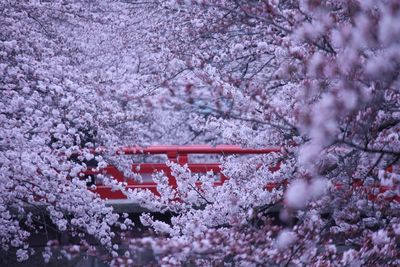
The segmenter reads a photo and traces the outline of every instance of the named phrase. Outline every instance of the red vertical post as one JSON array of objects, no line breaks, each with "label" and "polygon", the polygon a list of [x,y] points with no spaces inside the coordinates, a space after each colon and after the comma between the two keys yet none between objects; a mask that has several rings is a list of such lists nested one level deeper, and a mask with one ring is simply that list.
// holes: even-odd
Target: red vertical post
[{"label": "red vertical post", "polygon": [[167,154],[168,160],[173,162],[177,162],[177,159],[178,155],[177,151],[169,151],[165,154]]},{"label": "red vertical post", "polygon": [[[177,151],[169,151],[166,153],[169,161],[174,162],[176,163],[178,160],[178,155]],[[177,183],[176,178],[171,175],[171,173],[167,173],[168,180],[171,187],[175,189],[176,187],[177,189]]]},{"label": "red vertical post", "polygon": [[188,154],[184,153],[185,154],[180,153],[178,156],[178,163],[182,165],[187,164],[188,162]]}]

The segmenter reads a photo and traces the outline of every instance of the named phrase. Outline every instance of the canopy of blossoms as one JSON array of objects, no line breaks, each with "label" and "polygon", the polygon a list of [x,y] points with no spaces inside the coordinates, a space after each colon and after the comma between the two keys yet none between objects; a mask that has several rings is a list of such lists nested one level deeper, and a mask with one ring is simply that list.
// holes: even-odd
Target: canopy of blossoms
[{"label": "canopy of blossoms", "polygon": [[[230,1],[226,0],[168,1],[73,1],[58,0],[54,1],[3,1],[0,5],[0,152],[0,241],[3,254],[24,261],[39,252],[29,246],[29,238],[46,227],[76,237],[80,245],[92,251],[89,240],[95,239],[112,265],[154,265],[177,266],[187,264],[206,266],[400,266],[400,212],[400,3],[396,0],[332,0],[324,1],[302,0]],[[98,175],[104,184],[122,191],[131,200],[154,212],[173,214],[170,223],[158,220],[150,213],[141,214],[141,223],[154,233],[147,237],[128,238],[126,234],[138,227],[124,214],[118,214],[87,186],[87,181],[79,175],[94,160],[98,169],[113,164],[132,179],[142,179],[131,175],[132,158],[114,153],[121,146],[168,144],[200,144],[231,144],[254,148],[280,146],[281,152],[247,157],[233,156],[221,158],[223,172],[229,179],[221,186],[213,186],[212,174],[194,175],[188,167],[172,162],[167,163],[177,181],[177,188],[171,188],[165,173],[153,174],[159,196],[144,190],[126,190],[111,177]],[[45,261],[51,260],[53,250],[51,241],[42,253]],[[269,182],[278,185],[272,190],[265,190]],[[64,248],[63,255],[70,258],[71,251]],[[107,148],[101,153],[92,153],[96,148]],[[201,181],[201,191],[196,185]]]}]

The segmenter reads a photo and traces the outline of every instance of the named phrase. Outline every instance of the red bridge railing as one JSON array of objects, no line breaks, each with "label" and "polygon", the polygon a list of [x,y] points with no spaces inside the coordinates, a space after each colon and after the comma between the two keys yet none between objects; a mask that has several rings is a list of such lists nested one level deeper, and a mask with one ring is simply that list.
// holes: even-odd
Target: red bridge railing
[{"label": "red bridge railing", "polygon": [[[214,183],[215,186],[222,185],[227,178],[221,171],[221,165],[219,162],[205,163],[192,163],[189,159],[189,155],[229,155],[238,154],[240,155],[278,153],[282,149],[278,147],[274,147],[258,149],[251,149],[233,145],[220,145],[215,147],[204,145],[191,145],[187,146],[152,146],[144,148],[140,147],[127,147],[117,150],[116,153],[122,155],[165,155],[167,160],[178,163],[182,165],[187,164],[189,170],[195,174],[205,174],[212,171],[218,178]],[[111,176],[119,182],[127,182],[126,189],[145,189],[149,190],[155,194],[158,194],[157,189],[157,184],[151,180],[151,175],[157,172],[163,172],[168,177],[170,186],[176,189],[177,185],[175,178],[172,176],[170,167],[165,163],[133,163],[131,171],[143,177],[143,182],[139,182],[125,177],[123,173],[114,166],[110,165],[98,171],[91,167],[83,174],[90,175],[102,174]],[[120,191],[113,191],[110,186],[106,186],[98,184],[94,191],[99,194],[102,199],[126,199],[126,196]]]},{"label": "red bridge railing", "polygon": [[[206,145],[190,145],[188,146],[152,146],[144,148],[140,147],[125,147],[117,150],[116,153],[120,155],[165,155],[165,161],[175,162],[182,165],[187,164],[189,170],[195,174],[205,174],[212,171],[218,178],[214,182],[215,187],[221,185],[228,179],[221,171],[221,162],[203,163],[194,163],[189,160],[189,155],[231,155],[236,154],[241,155],[260,154],[279,153],[283,150],[279,147],[272,147],[257,149],[243,148],[239,146],[231,145],[221,145],[214,147]],[[82,174],[86,176],[100,174],[108,175],[117,181],[127,183],[125,189],[142,189],[149,190],[158,196],[157,185],[151,178],[154,173],[162,171],[168,177],[169,183],[172,188],[177,188],[176,178],[172,176],[170,167],[165,163],[146,163],[140,162],[132,164],[131,171],[142,176],[144,182],[139,182],[126,177],[117,167],[110,165],[100,170],[94,168],[90,168]],[[352,190],[362,190],[366,192],[369,200],[376,200],[378,194],[384,193],[392,188],[385,186],[377,185],[365,187],[361,180],[355,180],[351,186]],[[110,200],[123,199],[127,198],[125,194],[120,191],[113,191],[110,186],[96,184],[96,189],[92,190],[99,194],[101,198]],[[282,185],[287,186],[287,181],[282,184],[268,183],[264,188],[269,191]],[[345,186],[342,184],[334,184],[335,190],[342,190]],[[395,196],[388,199],[400,202],[400,196],[398,194]],[[271,166],[269,170],[274,171],[279,170],[279,164],[276,166]],[[387,171],[393,172],[392,165]]]}]

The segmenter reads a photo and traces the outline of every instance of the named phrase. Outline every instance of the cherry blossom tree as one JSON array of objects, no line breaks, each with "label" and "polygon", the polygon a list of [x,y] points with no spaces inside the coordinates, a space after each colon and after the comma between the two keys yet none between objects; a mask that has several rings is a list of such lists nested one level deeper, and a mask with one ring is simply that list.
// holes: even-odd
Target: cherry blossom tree
[{"label": "cherry blossom tree", "polygon": [[[122,5],[116,6],[111,3],[68,1],[26,1],[3,1],[0,5],[2,31],[0,35],[0,70],[1,74],[0,89],[0,118],[1,124],[0,144],[1,214],[0,233],[2,250],[16,254],[18,261],[26,260],[34,251],[27,242],[30,235],[52,229],[75,236],[83,240],[92,235],[110,252],[114,250],[112,241],[113,235],[112,226],[131,227],[132,223],[120,217],[97,196],[87,189],[86,181],[79,178],[78,174],[87,167],[84,162],[94,157],[87,149],[117,140],[115,125],[125,118],[141,117],[134,103],[130,105],[125,102],[127,78],[134,70],[124,64],[116,64],[120,59],[129,60],[129,48],[120,43],[118,27],[121,21],[111,10],[123,15]],[[109,38],[113,38],[115,47],[122,48],[117,52],[111,49]],[[132,88],[137,95],[145,93],[147,89]],[[52,250],[45,250],[43,257],[48,260]],[[113,90],[118,85],[120,96],[115,96]],[[110,52],[106,54],[98,53],[107,47]],[[97,157],[99,164],[106,164],[103,159]],[[50,218],[50,225],[43,215]],[[109,34],[114,29],[115,36]],[[140,124],[136,118],[136,125]],[[86,35],[87,40],[81,37]]]},{"label": "cherry blossom tree", "polygon": [[[147,215],[142,216],[143,223],[166,235],[168,238],[133,240],[130,246],[133,252],[146,245],[154,251],[154,260],[173,265],[192,261],[197,264],[287,265],[377,265],[394,266],[398,264],[399,219],[398,206],[399,175],[391,171],[399,161],[398,113],[399,109],[398,80],[398,29],[399,7],[397,1],[265,1],[261,2],[247,1],[175,1],[160,6],[161,17],[172,17],[171,27],[161,34],[163,42],[176,56],[172,69],[176,68],[174,78],[164,82],[174,108],[191,114],[197,128],[189,129],[201,138],[207,138],[207,132],[217,141],[228,141],[250,146],[280,144],[283,153],[247,159],[228,158],[224,165],[224,172],[231,178],[221,187],[211,187],[207,177],[197,177],[181,166],[172,166],[178,181],[178,187],[175,191],[169,188],[165,177],[157,176],[161,198],[149,207],[176,212],[171,225],[167,225]],[[269,213],[273,207],[281,202],[284,206],[280,213],[281,224],[273,222]],[[264,184],[273,181],[280,185],[271,192],[264,189]],[[200,191],[193,186],[199,179],[206,189]],[[279,163],[280,170],[273,172],[267,167]],[[181,201],[177,203],[170,203],[178,195]],[[148,203],[154,202],[154,197],[148,196]]]},{"label": "cherry blossom tree", "polygon": [[[368,1],[331,1],[295,0],[245,1],[238,0],[182,1],[60,1],[47,2],[2,2],[0,21],[4,29],[0,34],[0,122],[1,214],[0,233],[3,250],[16,252],[19,260],[26,260],[33,252],[26,242],[31,233],[46,225],[32,209],[47,212],[53,225],[60,231],[69,231],[83,240],[92,235],[115,256],[113,264],[211,265],[354,266],[399,266],[400,217],[399,210],[399,163],[400,153],[399,120],[400,6],[396,0]],[[87,187],[87,182],[78,175],[93,158],[100,168],[112,163],[126,172],[130,171],[130,158],[113,155],[113,148],[126,145],[178,144],[207,143],[212,144],[231,143],[249,147],[281,146],[281,152],[249,157],[230,156],[223,159],[223,172],[229,179],[221,186],[213,186],[214,174],[196,175],[186,166],[168,162],[178,186],[173,189],[162,172],[154,175],[160,197],[145,191],[127,190],[107,176],[102,177],[105,183],[122,190],[131,199],[153,211],[173,214],[170,225],[146,213],[141,216],[142,224],[154,230],[154,236],[129,240],[123,253],[112,243],[114,225],[124,230],[134,227],[129,220],[115,213]],[[107,147],[111,153],[90,153],[97,147]],[[274,188],[265,188],[270,183],[276,184]],[[47,248],[44,259],[51,256]]]}]

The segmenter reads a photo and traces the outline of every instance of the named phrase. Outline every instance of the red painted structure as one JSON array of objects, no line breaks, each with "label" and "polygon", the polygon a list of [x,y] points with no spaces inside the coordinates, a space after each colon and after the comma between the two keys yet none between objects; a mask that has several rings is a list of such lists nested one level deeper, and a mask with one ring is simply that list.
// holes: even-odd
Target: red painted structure
[{"label": "red painted structure", "polygon": [[[191,145],[187,146],[151,146],[146,148],[138,147],[127,147],[117,150],[117,154],[124,155],[166,155],[169,161],[176,162],[182,165],[187,164],[192,173],[204,174],[211,171],[220,178],[214,182],[215,186],[221,185],[227,178],[221,172],[221,167],[219,162],[209,163],[193,163],[189,162],[189,155],[197,154],[220,155],[227,155],[238,154],[242,155],[253,154],[260,154],[277,153],[281,151],[281,148],[277,147],[258,149],[241,148],[240,146],[230,145],[221,145],[214,147],[206,145]],[[99,171],[92,169],[84,172],[85,175],[95,175],[100,173],[112,176],[116,181],[127,183],[126,189],[145,189],[149,190],[155,194],[159,194],[156,189],[157,184],[155,182],[145,181],[140,183],[131,179],[127,179],[115,166],[110,165]],[[173,188],[177,186],[175,178],[171,175],[171,171],[166,163],[136,163],[132,165],[132,171],[140,175],[150,177],[153,173],[162,171],[169,179],[169,183]],[[101,198],[110,200],[115,199],[126,199],[126,196],[120,191],[114,191],[108,186],[100,185],[96,185],[95,192],[99,194]],[[272,189],[275,185],[269,186]]]},{"label": "red painted structure", "polygon": [[[189,155],[201,154],[205,155],[228,155],[237,154],[241,155],[279,153],[282,149],[279,147],[274,147],[258,149],[241,148],[240,146],[230,145],[221,145],[214,147],[206,145],[191,145],[187,146],[151,146],[146,148],[138,147],[127,147],[117,150],[116,153],[120,155],[165,155],[169,161],[176,162],[182,165],[187,164],[192,173],[203,174],[211,171],[220,178],[213,183],[216,186],[222,185],[227,178],[221,171],[221,167],[219,162],[209,163],[192,163],[189,159]],[[127,182],[126,189],[142,189],[149,190],[158,196],[156,183],[152,181],[144,181],[141,183],[125,177],[115,166],[110,165],[105,168],[98,171],[91,169],[84,172],[85,175],[95,175],[101,173],[111,176],[119,182]],[[163,171],[168,178],[171,187],[176,188],[177,184],[175,178],[171,175],[171,171],[166,163],[134,163],[131,168],[132,172],[136,173],[148,178],[154,173]],[[378,184],[373,186],[363,186],[363,180],[356,179],[351,185],[351,190],[360,190],[366,192],[369,200],[376,200],[378,195],[384,193],[392,188]],[[95,192],[99,194],[101,198],[111,200],[124,199],[128,198],[120,191],[114,191],[108,186],[100,185],[96,185]],[[265,188],[270,192],[282,184],[273,183],[268,183]],[[333,187],[337,190],[343,190],[346,186],[338,183]],[[384,199],[400,202],[400,195]],[[279,165],[270,167],[271,172],[279,169]],[[391,165],[386,172],[393,172],[393,168]],[[286,186],[287,182],[282,185]]]}]

